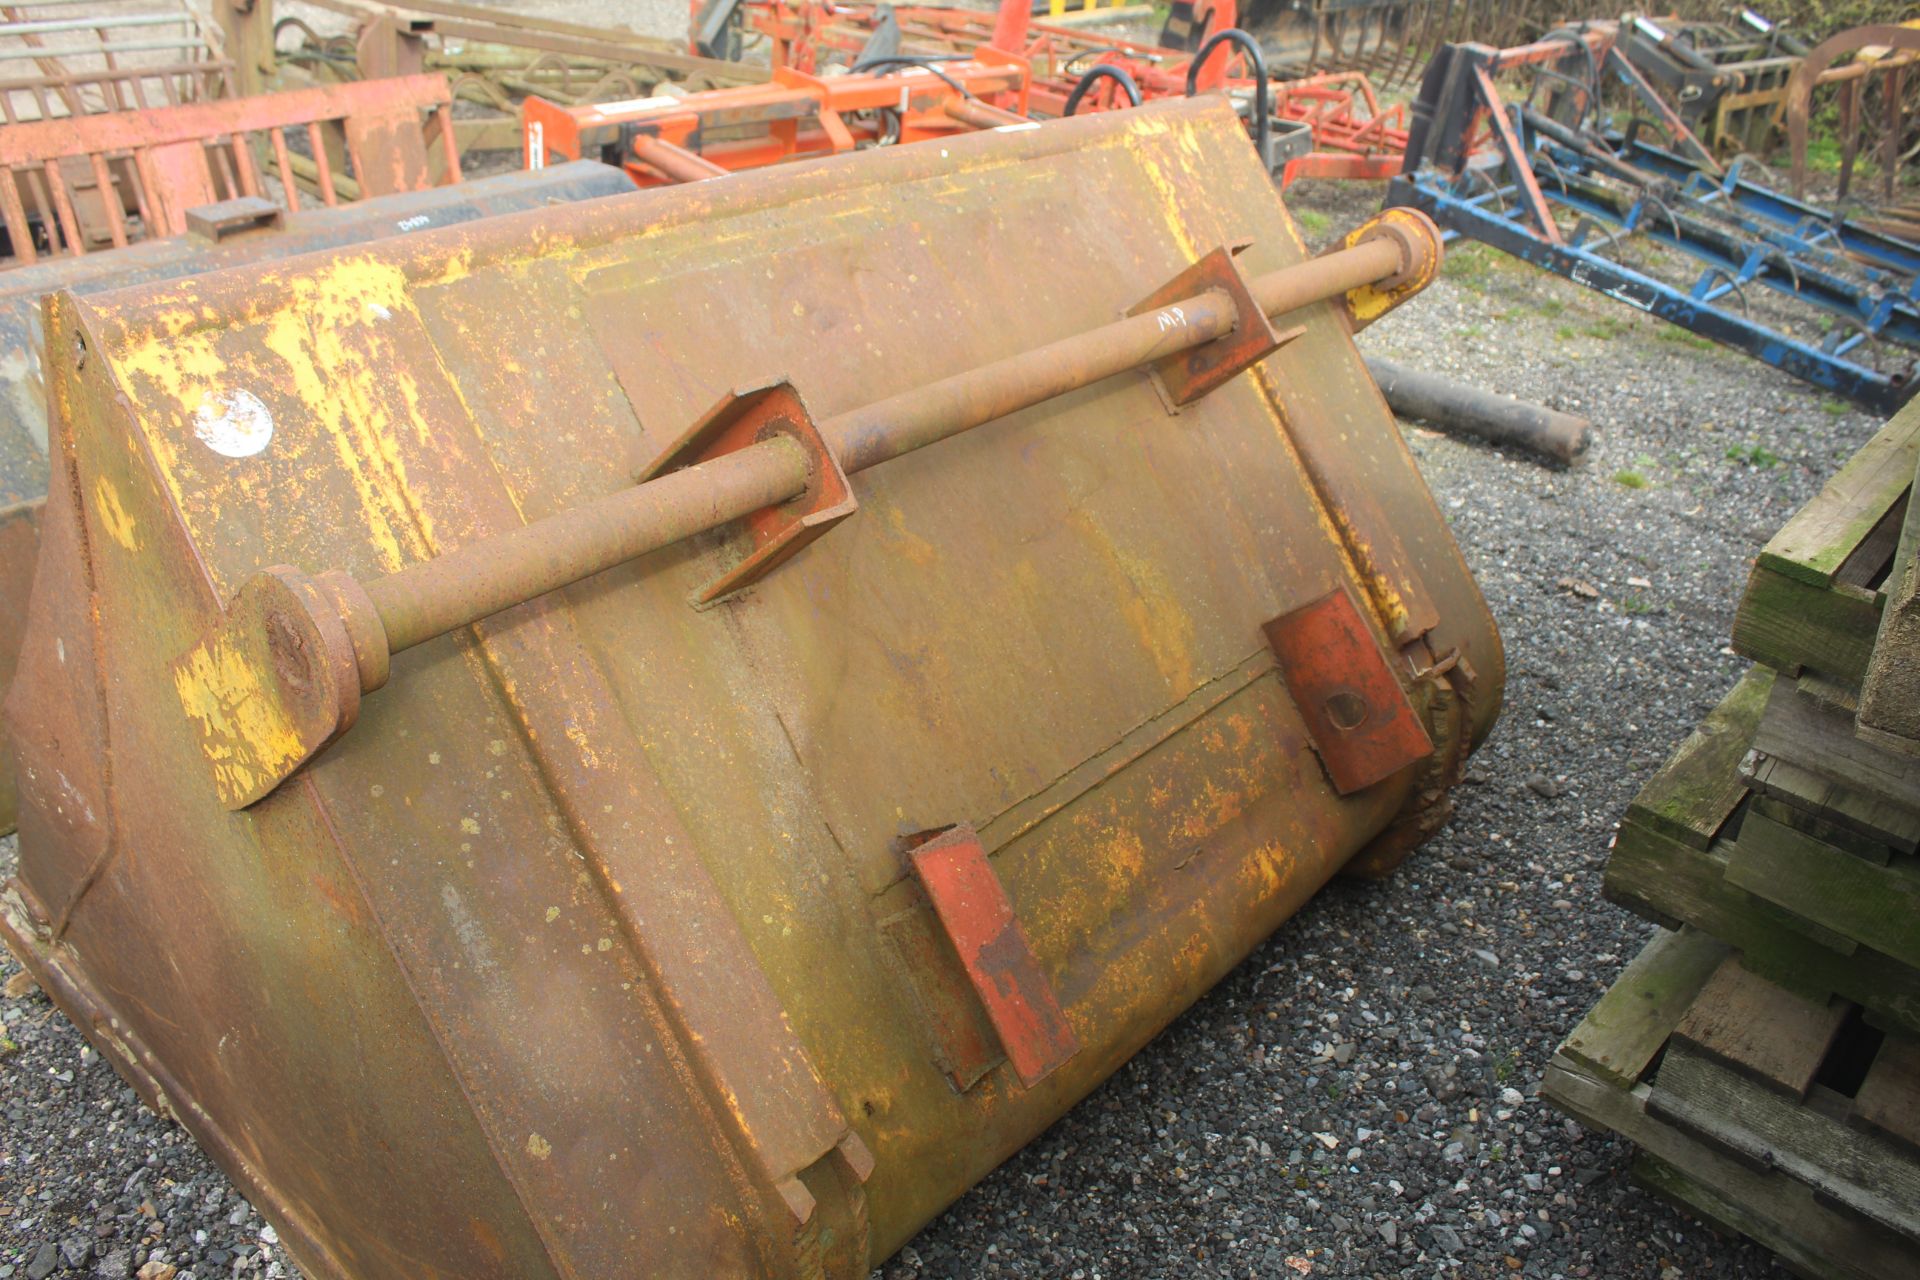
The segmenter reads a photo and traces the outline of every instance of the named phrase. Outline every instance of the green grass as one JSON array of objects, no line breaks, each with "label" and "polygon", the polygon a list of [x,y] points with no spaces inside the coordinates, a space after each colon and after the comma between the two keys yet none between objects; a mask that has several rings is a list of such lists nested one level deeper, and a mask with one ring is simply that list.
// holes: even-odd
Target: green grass
[{"label": "green grass", "polygon": [[1566,305],[1563,301],[1555,298],[1543,298],[1536,304],[1535,309],[1542,316],[1550,319],[1558,317],[1565,311]]},{"label": "green grass", "polygon": [[1468,325],[1459,330],[1460,337],[1470,339],[1478,339],[1485,336],[1485,329],[1478,325]]},{"label": "green grass", "polygon": [[1498,251],[1480,243],[1472,243],[1460,249],[1449,252],[1444,260],[1443,273],[1463,286],[1478,291],[1485,291],[1497,269]]},{"label": "green grass", "polygon": [[1327,232],[1332,227],[1332,218],[1327,214],[1318,210],[1302,208],[1293,211],[1295,219],[1302,229],[1309,234],[1318,236]]},{"label": "green grass", "polygon": [[1563,342],[1570,341],[1577,336],[1577,332],[1572,326],[1566,325],[1557,326],[1556,333],[1556,338]]},{"label": "green grass", "polygon": [[1844,401],[1833,399],[1822,400],[1821,408],[1828,415],[1834,417],[1842,416],[1850,411],[1851,406]]},{"label": "green grass", "polygon": [[1649,487],[1649,482],[1643,474],[1637,471],[1629,470],[1623,470],[1615,472],[1612,478],[1614,482],[1626,488],[1637,490]]},{"label": "green grass", "polygon": [[1770,468],[1781,461],[1780,457],[1758,443],[1747,445],[1734,445],[1726,450],[1725,456],[1728,460],[1762,469]]},{"label": "green grass", "polygon": [[1672,325],[1663,325],[1655,332],[1655,337],[1659,340],[1703,351],[1713,350],[1717,344],[1709,339]]},{"label": "green grass", "polygon": [[1631,331],[1633,326],[1630,322],[1607,316],[1603,316],[1582,327],[1580,332],[1586,336],[1603,341],[1607,341]]}]

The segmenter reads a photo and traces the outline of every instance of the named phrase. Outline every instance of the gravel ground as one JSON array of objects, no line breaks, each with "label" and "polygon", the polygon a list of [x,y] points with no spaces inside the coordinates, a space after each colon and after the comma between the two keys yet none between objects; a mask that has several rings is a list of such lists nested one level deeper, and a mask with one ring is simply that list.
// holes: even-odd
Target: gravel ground
[{"label": "gravel ground", "polygon": [[[1593,417],[1598,443],[1580,468],[1557,472],[1410,426],[1407,437],[1485,590],[1510,647],[1506,714],[1460,790],[1453,824],[1385,883],[1336,883],[1095,1095],[961,1201],[880,1271],[885,1280],[943,1277],[1369,1276],[1762,1277],[1776,1268],[1763,1250],[1706,1229],[1630,1185],[1625,1145],[1583,1132],[1532,1096],[1549,1054],[1651,932],[1599,895],[1612,830],[1634,792],[1740,673],[1725,643],[1750,556],[1877,425],[1751,361],[1691,344],[1616,305],[1482,251],[1456,252],[1441,283],[1364,336],[1367,348]],[[0,1005],[0,1278],[291,1276],[270,1231],[178,1128],[151,1115],[39,993],[9,983]],[[1332,188],[1293,200],[1311,230],[1349,226],[1371,208],[1365,191]]]}]

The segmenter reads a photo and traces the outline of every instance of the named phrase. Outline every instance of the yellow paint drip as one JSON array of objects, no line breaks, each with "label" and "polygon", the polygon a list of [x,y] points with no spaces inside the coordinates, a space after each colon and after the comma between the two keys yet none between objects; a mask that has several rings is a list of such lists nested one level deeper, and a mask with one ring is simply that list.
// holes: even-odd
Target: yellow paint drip
[{"label": "yellow paint drip", "polygon": [[128,551],[139,551],[136,522],[127,511],[110,479],[101,474],[96,480],[94,490],[94,507],[100,525],[112,540]]},{"label": "yellow paint drip", "polygon": [[174,665],[173,678],[181,707],[200,734],[202,750],[214,771],[217,792],[227,801],[253,793],[261,783],[282,777],[308,754],[297,731],[254,662],[222,631],[196,646]]}]

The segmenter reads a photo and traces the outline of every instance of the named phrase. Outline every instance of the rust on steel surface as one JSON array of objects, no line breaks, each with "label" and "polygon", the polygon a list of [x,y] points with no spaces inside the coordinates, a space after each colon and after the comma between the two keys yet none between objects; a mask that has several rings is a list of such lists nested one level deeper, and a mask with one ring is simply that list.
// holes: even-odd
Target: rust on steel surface
[{"label": "rust on steel surface", "polygon": [[1378,640],[1344,587],[1268,623],[1265,632],[1278,658],[1282,675],[1307,725],[1319,755],[1339,792],[1346,795],[1373,785],[1431,756],[1435,746],[1381,651]]},{"label": "rust on steel surface", "polygon": [[[1496,716],[1504,668],[1494,625],[1350,339],[1349,296],[1289,284],[1306,253],[1228,104],[1195,100],[770,169],[49,304],[54,468],[29,624],[6,712],[20,766],[20,867],[0,899],[5,939],[129,1081],[171,1108],[262,1210],[311,1277],[859,1277],[1098,1084],[1348,865],[1381,866],[1438,818],[1450,772]],[[390,654],[391,678],[344,736],[256,805],[229,812],[214,793],[173,659],[212,633],[244,585],[275,565],[308,569],[260,611],[311,606],[604,502],[795,451],[768,439],[640,484],[642,473],[726,394],[791,378],[851,480],[859,511],[753,585],[702,611],[687,599],[754,548],[739,526],[680,540]],[[1345,587],[1436,743],[1429,762],[1344,796],[1328,780],[1262,626]],[[1022,1084],[913,870],[907,835],[970,825],[1080,1050],[1031,1089]],[[1172,416],[1140,366],[1161,350],[1074,346],[1217,246],[1239,242],[1256,297],[1292,296],[1301,336]],[[306,662],[268,670],[342,691],[336,636],[286,646]],[[955,405],[887,432],[867,409],[957,384]],[[1021,354],[1060,346],[1081,364],[1068,384]],[[361,681],[374,636],[345,633]],[[259,722],[260,742],[281,745],[302,726]]]},{"label": "rust on steel surface", "polygon": [[[1245,245],[1217,247],[1129,311],[1134,317],[1175,307],[1193,297],[1217,292],[1232,301],[1233,329],[1219,337],[1161,358],[1152,365],[1153,376],[1172,409],[1196,400],[1272,353],[1283,341],[1235,260]],[[1300,330],[1292,330],[1287,337],[1298,337]]]},{"label": "rust on steel surface", "polygon": [[800,465],[801,486],[768,498],[743,519],[752,547],[736,564],[696,591],[693,599],[705,605],[757,581],[857,509],[848,479],[797,390],[789,383],[729,394],[641,474],[643,482],[761,444],[787,443],[788,469],[796,459]]},{"label": "rust on steel surface", "polygon": [[[37,260],[33,224],[37,219],[56,253],[77,256],[101,246],[106,237],[74,211],[82,192],[65,164],[92,160],[91,191],[109,223],[114,247],[125,247],[130,233],[121,209],[139,214],[140,238],[172,236],[188,232],[187,211],[237,197],[264,197],[266,191],[248,134],[265,134],[271,140],[286,200],[298,209],[298,184],[288,158],[284,130],[301,125],[313,136],[321,124],[338,129],[360,195],[389,195],[459,181],[458,161],[450,146],[450,96],[444,76],[423,75],[325,86],[250,97],[32,121],[0,128],[0,209],[18,264]],[[439,122],[447,169],[440,184],[430,180],[423,111]],[[336,203],[332,182],[321,186],[324,204]],[[36,193],[48,187],[54,209]]]},{"label": "rust on steel surface", "polygon": [[[1854,115],[1858,79],[1878,71],[1888,77],[1888,118],[1884,154],[1880,157],[1887,198],[1891,202],[1900,159],[1902,112],[1906,106],[1900,95],[1902,76],[1915,69],[1916,55],[1920,55],[1920,27],[1884,24],[1864,26],[1841,32],[1818,45],[1795,67],[1787,83],[1785,107],[1792,165],[1790,182],[1795,196],[1805,196],[1808,182],[1807,156],[1813,92],[1817,85],[1843,81],[1843,116],[1849,120]],[[1896,57],[1874,61],[1862,60],[1837,69],[1834,64],[1849,56],[1874,48],[1896,53]],[[1860,136],[1856,130],[1843,137],[1845,169],[1850,171]]]},{"label": "rust on steel surface", "polygon": [[[1434,277],[1442,251],[1438,230],[1418,211],[1393,209],[1353,232],[1345,248],[1247,282],[1224,246],[1207,254],[1121,320],[966,371],[816,425],[796,391],[786,382],[727,395],[642,473],[637,487],[363,584],[336,570],[311,579],[284,565],[264,571],[256,591],[241,590],[224,616],[174,666],[182,707],[199,731],[218,794],[231,809],[252,805],[352,726],[360,696],[386,684],[391,654],[722,524],[743,518],[751,549],[691,597],[704,606],[751,585],[857,509],[846,472],[862,470],[1125,371],[1146,366],[1174,412],[1216,388],[1304,330],[1275,333],[1260,299],[1286,312],[1337,297],[1351,316],[1364,290],[1370,318]],[[344,672],[338,684],[314,672]]]},{"label": "rust on steel surface", "polygon": [[1033,1088],[1079,1052],[1080,1046],[1038,962],[976,833],[963,823],[916,846],[910,854],[914,872],[978,996],[1008,1060],[1024,1087]]},{"label": "rust on steel surface", "polygon": [[[140,242],[114,252],[47,260],[0,274],[0,511],[5,533],[0,535],[0,701],[10,681],[27,614],[28,594],[39,549],[38,512],[48,487],[48,412],[41,337],[42,296],[62,288],[83,294],[265,261],[386,236],[454,225],[487,216],[631,191],[631,182],[607,166],[581,162],[532,173],[496,175],[450,187],[369,199],[353,205],[288,214],[277,223],[254,222],[211,238],[197,234]],[[11,777],[0,781],[0,835],[14,829]],[[0,717],[0,761],[7,755],[5,721]],[[192,217],[216,211],[190,210]]]}]

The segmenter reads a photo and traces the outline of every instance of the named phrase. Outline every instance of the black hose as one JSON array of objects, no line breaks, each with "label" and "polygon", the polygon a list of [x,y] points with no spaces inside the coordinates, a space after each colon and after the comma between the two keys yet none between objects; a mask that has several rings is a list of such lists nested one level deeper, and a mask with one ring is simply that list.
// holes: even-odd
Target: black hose
[{"label": "black hose", "polygon": [[972,100],[975,96],[958,80],[941,69],[938,63],[962,61],[966,60],[966,55],[888,55],[855,62],[849,69],[849,74],[877,70],[884,75],[905,68],[918,68],[927,71],[941,79],[965,99]]},{"label": "black hose", "polygon": [[1186,82],[1186,96],[1191,97],[1196,95],[1198,74],[1212,50],[1224,41],[1238,44],[1249,57],[1256,83],[1255,106],[1255,144],[1263,166],[1269,163],[1270,114],[1268,72],[1260,46],[1248,33],[1237,28],[1226,28],[1212,35],[1201,45],[1188,67]]},{"label": "black hose", "polygon": [[1084,97],[1098,80],[1111,79],[1117,82],[1128,95],[1131,105],[1138,107],[1143,99],[1137,84],[1132,77],[1124,68],[1111,64],[1102,63],[1093,67],[1078,80],[1068,98],[1063,111],[1064,116],[1073,116]]}]

